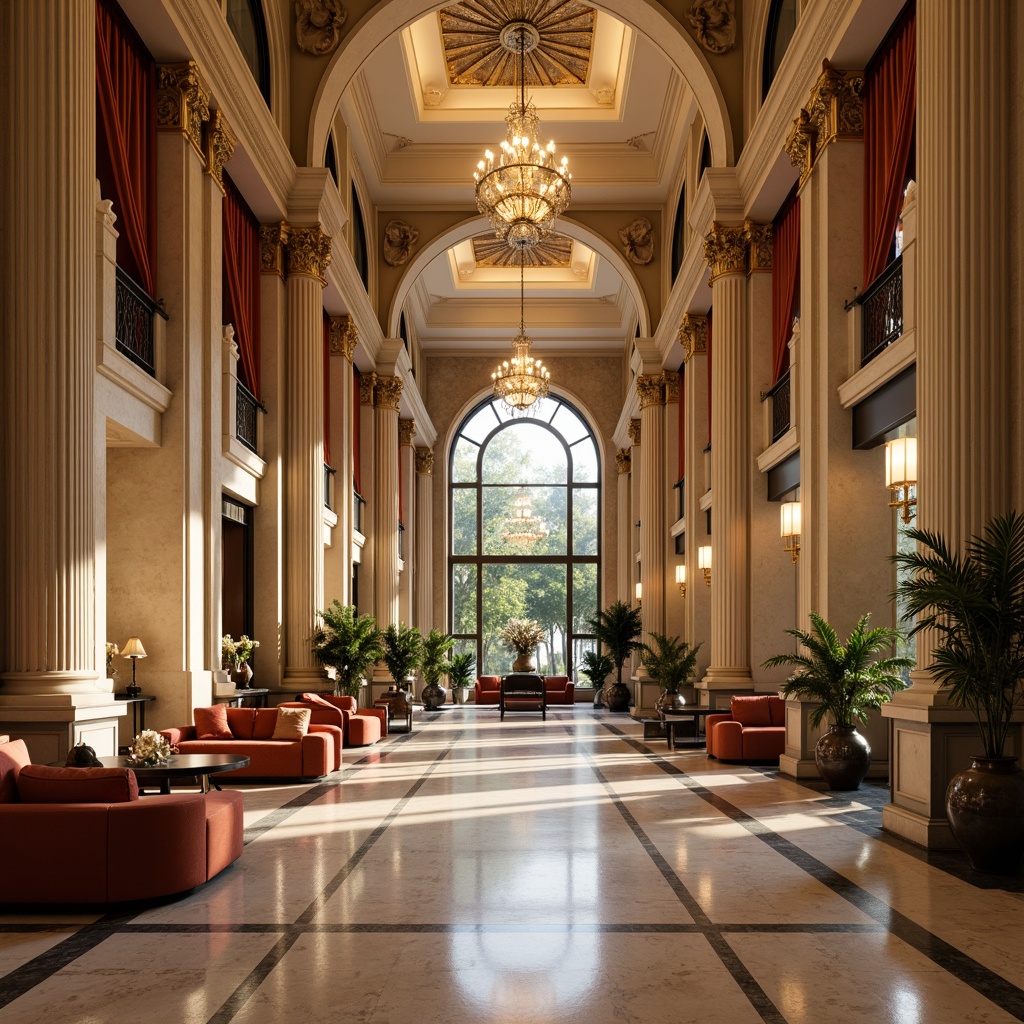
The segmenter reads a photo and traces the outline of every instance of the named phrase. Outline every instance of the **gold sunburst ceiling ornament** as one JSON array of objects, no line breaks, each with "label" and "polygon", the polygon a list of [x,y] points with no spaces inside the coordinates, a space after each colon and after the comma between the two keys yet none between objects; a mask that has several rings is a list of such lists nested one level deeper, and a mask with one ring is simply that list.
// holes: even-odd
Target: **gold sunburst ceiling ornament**
[{"label": "gold sunburst ceiling ornament", "polygon": [[503,35],[511,23],[529,23],[531,39],[525,62],[526,85],[534,86],[584,85],[589,74],[594,36],[595,10],[575,0],[467,0],[441,10],[439,16],[443,48],[449,83],[454,86],[513,87],[518,85],[518,54],[510,49]]},{"label": "gold sunburst ceiling ornament", "polygon": [[[570,268],[572,262],[573,240],[563,235],[548,235],[536,245],[523,251],[523,265],[527,268]],[[498,268],[520,266],[520,256],[518,251],[502,241],[492,236],[485,236],[472,239],[474,258],[477,267]]]}]

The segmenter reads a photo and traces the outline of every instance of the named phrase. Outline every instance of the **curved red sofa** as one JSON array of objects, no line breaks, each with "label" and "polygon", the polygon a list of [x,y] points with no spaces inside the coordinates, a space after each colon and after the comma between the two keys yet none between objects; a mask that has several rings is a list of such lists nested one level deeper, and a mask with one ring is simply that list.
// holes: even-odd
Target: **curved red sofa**
[{"label": "curved red sofa", "polygon": [[760,761],[777,760],[785,749],[785,702],[779,697],[770,695],[732,696],[729,714],[709,715],[706,720],[707,750],[708,756],[730,761]]}]

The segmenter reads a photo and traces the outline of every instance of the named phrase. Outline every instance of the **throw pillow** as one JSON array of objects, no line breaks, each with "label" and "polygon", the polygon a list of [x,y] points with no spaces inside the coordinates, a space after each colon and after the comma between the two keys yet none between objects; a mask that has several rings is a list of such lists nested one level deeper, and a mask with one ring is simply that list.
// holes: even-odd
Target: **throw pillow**
[{"label": "throw pillow", "polygon": [[5,743],[0,748],[0,803],[18,802],[17,779],[19,772],[31,762],[25,742],[20,739]]},{"label": "throw pillow", "polygon": [[216,705],[212,707],[200,708],[194,708],[194,717],[197,739],[225,739],[229,740],[234,738],[231,730],[228,725],[227,710],[226,705]]},{"label": "throw pillow", "polygon": [[307,734],[311,715],[311,710],[307,708],[278,708],[277,722],[272,739],[277,740],[299,740]]},{"label": "throw pillow", "polygon": [[136,801],[139,796],[136,775],[128,768],[69,768],[30,764],[22,768],[17,779],[18,794],[23,803],[44,804],[116,803]]}]

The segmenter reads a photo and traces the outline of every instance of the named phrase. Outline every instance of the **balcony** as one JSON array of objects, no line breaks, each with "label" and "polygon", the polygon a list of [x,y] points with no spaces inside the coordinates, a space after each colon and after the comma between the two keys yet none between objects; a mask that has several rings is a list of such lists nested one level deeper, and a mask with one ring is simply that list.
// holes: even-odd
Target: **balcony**
[{"label": "balcony", "polygon": [[115,338],[117,351],[124,355],[151,376],[156,377],[154,333],[154,314],[159,314],[166,319],[166,315],[154,301],[121,268],[117,266],[115,290]]},{"label": "balcony", "polygon": [[235,434],[239,442],[252,452],[258,454],[258,425],[257,414],[262,408],[260,402],[245,386],[241,381],[236,381],[236,387]]},{"label": "balcony", "polygon": [[771,401],[771,443],[773,444],[782,438],[788,431],[792,422],[791,411],[791,371],[787,369],[772,388],[764,394],[764,399]]},{"label": "balcony", "polygon": [[904,329],[903,290],[903,255],[897,257],[856,301],[862,307],[861,330],[861,357],[860,366],[864,366],[901,337]]}]

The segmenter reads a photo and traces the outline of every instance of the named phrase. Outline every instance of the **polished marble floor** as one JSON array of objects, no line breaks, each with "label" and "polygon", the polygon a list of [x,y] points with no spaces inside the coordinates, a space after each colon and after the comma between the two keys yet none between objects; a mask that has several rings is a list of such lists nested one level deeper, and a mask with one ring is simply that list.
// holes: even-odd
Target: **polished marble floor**
[{"label": "polished marble floor", "polygon": [[347,751],[344,770],[318,786],[245,787],[247,843],[241,860],[209,884],[179,901],[113,913],[0,914],[0,1024],[346,1022],[373,1024],[569,1024],[657,1024],[661,1022],[835,1024],[864,1021],[903,1024],[1024,1021],[1024,885],[970,874],[959,855],[930,856],[881,834],[879,810],[887,791],[876,785],[843,797],[780,778],[772,769],[717,764],[699,750],[669,750],[626,717],[580,707],[499,720],[496,710],[450,707],[422,716],[416,731],[368,750]]}]

